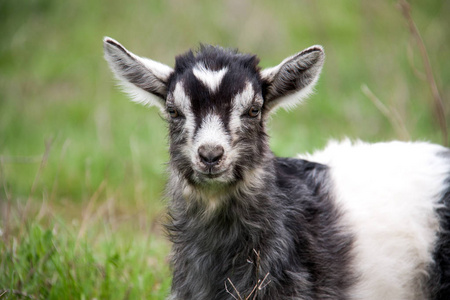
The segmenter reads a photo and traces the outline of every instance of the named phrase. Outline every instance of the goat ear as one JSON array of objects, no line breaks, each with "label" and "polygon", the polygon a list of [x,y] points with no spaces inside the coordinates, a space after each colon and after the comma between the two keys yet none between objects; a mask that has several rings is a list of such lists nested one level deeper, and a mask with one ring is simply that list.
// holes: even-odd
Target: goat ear
[{"label": "goat ear", "polygon": [[286,59],[277,66],[262,70],[261,75],[263,82],[263,92],[266,105],[269,110],[273,110],[279,107],[283,107],[288,109],[294,107],[311,94],[320,74],[324,61],[325,55],[322,46],[312,46]]},{"label": "goat ear", "polygon": [[144,105],[157,106],[162,110],[164,110],[167,91],[168,79],[174,70],[168,66],[155,61],[137,56],[130,52],[118,42],[108,37],[104,37],[104,55],[111,69],[120,82],[124,89],[131,97],[133,101]]}]

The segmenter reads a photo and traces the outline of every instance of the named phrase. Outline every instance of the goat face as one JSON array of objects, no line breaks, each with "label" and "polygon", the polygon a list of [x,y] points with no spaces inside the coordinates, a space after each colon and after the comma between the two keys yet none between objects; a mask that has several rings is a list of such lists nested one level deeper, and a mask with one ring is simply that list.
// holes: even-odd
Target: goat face
[{"label": "goat face", "polygon": [[135,101],[149,105],[158,105],[169,124],[171,163],[172,169],[193,185],[230,185],[243,179],[247,173],[259,168],[264,162],[264,157],[270,152],[264,127],[268,115],[278,107],[291,107],[300,102],[312,89],[317,80],[323,63],[324,55],[321,46],[314,46],[286,59],[276,67],[260,70],[257,57],[218,47],[202,46],[196,54],[190,51],[177,57],[174,69],[160,63],[134,55],[117,42],[109,38],[104,39],[105,56],[111,68]]},{"label": "goat face", "polygon": [[170,82],[165,103],[169,121],[170,137],[170,149],[173,165],[193,184],[228,184],[234,182],[242,177],[245,170],[253,168],[258,164],[258,158],[265,152],[266,144],[264,134],[262,83],[257,66],[258,60],[253,56],[238,54],[218,48],[208,47],[202,47],[196,57],[190,52],[177,58],[174,72]]}]

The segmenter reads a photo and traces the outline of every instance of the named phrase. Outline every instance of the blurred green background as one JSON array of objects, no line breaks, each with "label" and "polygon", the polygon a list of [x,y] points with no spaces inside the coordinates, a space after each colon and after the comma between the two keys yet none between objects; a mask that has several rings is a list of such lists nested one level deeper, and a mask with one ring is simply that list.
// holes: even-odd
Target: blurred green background
[{"label": "blurred green background", "polygon": [[[289,156],[323,147],[328,139],[357,138],[374,142],[393,139],[428,140],[437,143],[444,142],[433,106],[433,98],[417,43],[411,34],[396,1],[337,1],[313,0],[269,1],[230,0],[226,1],[188,0],[147,1],[141,0],[117,1],[0,0],[0,234],[3,242],[0,246],[0,297],[22,297],[19,292],[38,299],[131,298],[163,299],[170,284],[170,274],[165,257],[170,250],[159,227],[164,214],[165,163],[168,159],[166,126],[155,108],[146,108],[130,103],[117,87],[103,57],[102,36],[112,36],[136,54],[173,65],[175,55],[198,46],[200,42],[237,48],[243,52],[259,54],[262,68],[276,65],[286,57],[314,44],[322,44],[328,57],[315,93],[305,104],[290,112],[280,111],[270,120],[271,147],[278,156]],[[444,103],[444,115],[450,119],[450,33],[450,2],[445,0],[421,1],[411,1],[412,15],[426,47],[437,86]],[[374,104],[375,98],[384,103],[385,112]]]}]

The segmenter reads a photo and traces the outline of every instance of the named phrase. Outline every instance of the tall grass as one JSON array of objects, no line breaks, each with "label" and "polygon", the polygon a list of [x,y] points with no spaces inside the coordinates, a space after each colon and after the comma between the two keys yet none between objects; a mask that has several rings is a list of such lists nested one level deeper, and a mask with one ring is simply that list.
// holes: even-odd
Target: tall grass
[{"label": "tall grass", "polygon": [[[164,215],[163,194],[167,156],[166,128],[157,111],[130,104],[116,87],[102,56],[102,37],[106,35],[114,37],[136,53],[172,65],[174,56],[202,42],[221,45],[259,54],[263,68],[277,64],[285,57],[313,44],[322,44],[328,56],[315,96],[292,112],[279,111],[270,122],[271,146],[277,155],[288,156],[322,147],[329,138],[349,137],[377,141],[397,138],[443,142],[442,126],[448,127],[450,86],[450,34],[450,1],[411,1],[411,18],[419,32],[429,60],[425,64],[422,51],[396,1],[317,1],[313,0],[261,1],[239,0],[215,1],[171,0],[165,1],[131,0],[67,1],[45,0],[2,0],[0,4],[0,298],[49,299],[163,299],[171,281],[166,259],[169,249],[159,226]],[[430,90],[429,71],[433,75],[443,106],[441,111],[447,122],[437,120],[433,104],[435,91]]]},{"label": "tall grass", "polygon": [[[116,199],[111,197],[101,203],[97,202],[108,185],[103,181],[98,189],[94,192],[88,202],[72,211],[73,205],[62,208],[54,207],[55,203],[44,198],[41,202],[31,198],[23,204],[12,199],[4,183],[3,187],[8,199],[0,204],[1,213],[0,234],[2,241],[0,245],[0,297],[7,299],[27,298],[36,299],[165,299],[171,280],[166,258],[168,251],[168,244],[162,239],[159,222],[146,207],[138,207],[123,212],[118,210],[120,206],[115,204]],[[38,181],[42,167],[36,175]],[[45,168],[43,159],[41,165]]]},{"label": "tall grass", "polygon": [[164,258],[167,252],[167,245],[156,238],[146,235],[133,233],[113,232],[110,226],[97,224],[89,230],[99,230],[97,234],[91,234],[84,238],[78,238],[72,224],[68,226],[62,219],[44,227],[40,225],[36,221],[30,222],[21,230],[9,232],[13,237],[4,238],[4,242],[0,246],[1,259],[0,268],[0,293],[1,299],[16,299],[20,298],[37,299],[164,299],[170,285],[170,274]]}]

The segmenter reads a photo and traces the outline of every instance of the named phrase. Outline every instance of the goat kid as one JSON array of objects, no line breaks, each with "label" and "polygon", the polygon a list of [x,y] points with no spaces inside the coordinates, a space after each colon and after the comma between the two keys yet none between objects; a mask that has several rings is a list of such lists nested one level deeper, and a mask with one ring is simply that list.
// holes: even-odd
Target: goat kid
[{"label": "goat kid", "polygon": [[168,233],[173,245],[172,253],[173,281],[170,299],[450,299],[450,152],[447,148],[427,143],[390,142],[370,145],[362,142],[331,142],[325,150],[296,158],[278,158],[269,150],[266,123],[269,115],[279,107],[292,108],[309,95],[318,79],[324,60],[324,52],[321,46],[313,46],[284,60],[276,67],[260,70],[257,57],[218,47],[203,45],[197,53],[190,51],[177,57],[174,69],[161,63],[134,55],[112,38],[104,38],[105,57],[113,71],[135,102],[159,107],[169,126],[170,176],[167,188],[170,199]]}]

